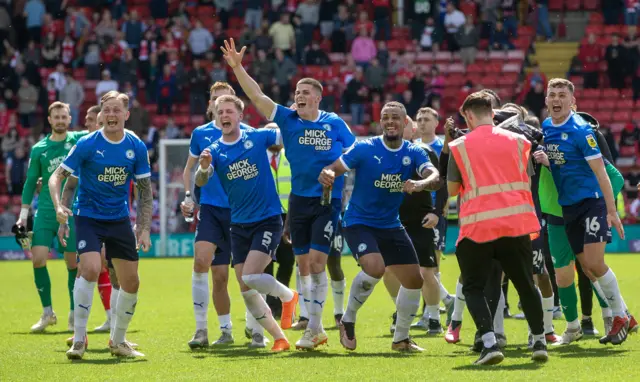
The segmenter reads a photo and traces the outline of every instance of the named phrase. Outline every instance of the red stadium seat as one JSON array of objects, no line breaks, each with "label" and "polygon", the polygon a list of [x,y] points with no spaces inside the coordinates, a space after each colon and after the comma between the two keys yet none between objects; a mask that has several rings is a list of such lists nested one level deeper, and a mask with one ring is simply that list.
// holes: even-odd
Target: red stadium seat
[{"label": "red stadium seat", "polygon": [[485,65],[479,63],[475,63],[468,66],[466,72],[469,74],[480,74],[485,72]]},{"label": "red stadium seat", "polygon": [[416,58],[416,62],[419,63],[430,63],[434,61],[435,57],[433,53],[431,52],[421,52],[417,54]]},{"label": "red stadium seat", "polygon": [[10,200],[10,197],[7,195],[0,195],[0,205],[1,205],[5,206],[9,204]]},{"label": "red stadium seat", "polygon": [[602,90],[602,98],[607,99],[612,99],[617,100],[620,96],[620,91],[617,89],[609,88]]},{"label": "red stadium seat", "polygon": [[579,111],[580,110],[590,113],[594,112],[596,110],[598,103],[597,101],[588,99],[584,99],[584,100],[578,102]]},{"label": "red stadium seat", "polygon": [[502,66],[502,72],[507,73],[519,73],[521,70],[521,65],[509,63]]},{"label": "red stadium seat", "polygon": [[612,114],[612,121],[614,122],[623,123],[627,123],[632,120],[632,112],[630,111],[618,111]]},{"label": "red stadium seat", "polygon": [[329,58],[332,63],[344,63],[345,61],[345,57],[344,53],[329,53]]},{"label": "red stadium seat", "polygon": [[504,51],[501,50],[497,51],[491,51],[489,54],[489,58],[492,60],[503,60],[503,61],[507,59],[507,53]]},{"label": "red stadium seat", "polygon": [[625,111],[633,111],[634,105],[634,101],[631,99],[620,99],[622,100],[618,100],[615,104],[615,108],[618,110]]},{"label": "red stadium seat", "polygon": [[464,73],[465,71],[464,65],[463,65],[460,63],[455,63],[447,66],[447,68],[446,72],[449,73]]},{"label": "red stadium seat", "polygon": [[589,24],[603,24],[604,22],[604,17],[602,13],[600,12],[591,12],[589,18]]},{"label": "red stadium seat", "polygon": [[632,112],[632,121],[636,123],[640,123],[640,111],[636,111]]},{"label": "red stadium seat", "polygon": [[458,88],[459,87],[463,85],[465,81],[465,76],[459,73],[454,73],[456,74],[449,75],[446,80],[447,84],[450,86]]},{"label": "red stadium seat", "polygon": [[601,90],[599,89],[585,89],[582,93],[581,97],[592,99],[597,99],[601,97]]},{"label": "red stadium seat", "polygon": [[598,0],[584,0],[584,9],[586,10],[593,11],[600,10],[600,1]]},{"label": "red stadium seat", "polygon": [[580,0],[566,0],[565,4],[568,11],[576,11],[581,9],[582,7],[582,1]]},{"label": "red stadium seat", "polygon": [[21,195],[14,195],[11,200],[11,202],[13,205],[17,205],[21,204],[22,200],[22,199]]},{"label": "red stadium seat", "polygon": [[633,99],[633,89],[629,88],[625,88],[620,91],[620,95],[623,100],[626,99]]},{"label": "red stadium seat", "polygon": [[597,106],[598,110],[614,110],[616,107],[616,102],[618,101],[612,100],[602,99],[598,101],[597,102]]},{"label": "red stadium seat", "polygon": [[440,51],[435,54],[435,60],[438,62],[448,62],[452,61],[452,56],[451,52],[445,51]]},{"label": "red stadium seat", "polygon": [[551,11],[562,11],[564,7],[564,1],[562,0],[549,0],[548,5],[548,9]]},{"label": "red stadium seat", "polygon": [[525,52],[521,50],[512,50],[507,52],[507,59],[511,61],[512,60],[524,60],[525,56]]}]

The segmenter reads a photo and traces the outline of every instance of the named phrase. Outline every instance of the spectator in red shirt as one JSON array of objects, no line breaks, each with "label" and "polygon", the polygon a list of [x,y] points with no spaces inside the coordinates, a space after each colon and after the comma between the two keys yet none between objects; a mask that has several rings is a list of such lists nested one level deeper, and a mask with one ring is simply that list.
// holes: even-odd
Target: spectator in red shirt
[{"label": "spectator in red shirt", "polygon": [[584,88],[598,88],[599,66],[600,62],[603,60],[604,56],[602,48],[596,43],[596,38],[594,34],[590,32],[588,39],[588,43],[581,46],[579,52],[578,57],[583,64],[582,68],[584,79]]},{"label": "spectator in red shirt", "polygon": [[362,10],[359,14],[356,22],[354,26],[354,32],[359,33],[363,27],[365,28],[367,35],[373,38],[374,36],[374,23],[369,20],[369,16],[367,10]]},{"label": "spectator in red shirt", "polygon": [[389,0],[371,0],[374,7],[374,22],[376,29],[377,34],[376,39],[381,40],[389,40],[391,37],[391,26],[389,20],[389,18],[392,12],[391,5]]},{"label": "spectator in red shirt", "polygon": [[523,87],[516,101],[517,104],[522,104],[524,101],[524,99],[529,92],[532,87],[534,87],[536,82],[542,82],[545,86],[545,93],[546,91],[546,85],[548,81],[544,73],[541,72],[538,63],[534,63],[531,69],[531,71],[526,77],[524,81]]},{"label": "spectator in red shirt", "polygon": [[176,91],[176,81],[175,77],[171,72],[171,66],[167,63],[163,68],[163,74],[158,78],[157,93],[157,113],[160,114],[170,115],[172,111],[172,108]]}]

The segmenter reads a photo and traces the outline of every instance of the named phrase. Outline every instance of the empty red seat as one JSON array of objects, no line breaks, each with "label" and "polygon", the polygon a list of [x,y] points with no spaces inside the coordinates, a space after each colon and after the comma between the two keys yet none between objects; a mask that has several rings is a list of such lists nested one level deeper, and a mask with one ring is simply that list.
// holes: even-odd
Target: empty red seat
[{"label": "empty red seat", "polygon": [[593,11],[600,10],[600,1],[598,0],[584,0],[584,9],[587,10]]},{"label": "empty red seat", "polygon": [[640,111],[636,111],[632,112],[632,121],[636,123],[640,123]]},{"label": "empty red seat", "polygon": [[597,99],[600,98],[601,94],[601,93],[600,89],[585,89],[582,93],[581,97],[593,99]]},{"label": "empty red seat", "polygon": [[565,4],[568,11],[576,11],[581,9],[582,7],[582,1],[580,0],[566,0]]},{"label": "empty red seat", "polygon": [[484,73],[485,71],[484,65],[477,63],[475,63],[468,66],[466,72],[469,74],[477,74]]},{"label": "empty red seat", "polygon": [[586,112],[591,113],[597,108],[597,101],[589,99],[585,99],[581,101],[579,101],[579,109]]},{"label": "empty red seat", "polygon": [[612,114],[612,120],[613,122],[626,123],[631,121],[632,119],[632,112],[630,111],[618,111]]},{"label": "empty red seat", "polygon": [[12,195],[11,202],[12,204],[17,205],[21,204],[22,200],[22,199],[21,195],[14,195],[13,197]]},{"label": "empty red seat", "polygon": [[587,36],[591,33],[593,33],[597,36],[604,34],[604,29],[603,25],[597,24],[593,24],[595,25],[588,25],[585,30],[585,36]]},{"label": "empty red seat", "polygon": [[1,205],[5,206],[9,204],[10,200],[10,197],[7,195],[0,195],[0,205]]},{"label": "empty red seat", "polygon": [[564,7],[564,3],[563,0],[549,0],[548,5],[548,9],[552,11],[562,11]]},{"label": "empty red seat", "polygon": [[620,96],[620,92],[618,89],[608,88],[607,88],[602,91],[602,98],[607,99],[612,99],[617,100]]},{"label": "empty red seat", "polygon": [[596,102],[598,110],[614,110],[616,107],[616,101],[612,100],[600,99],[602,100],[600,100]]},{"label": "empty red seat", "polygon": [[615,104],[615,108],[618,110],[627,111],[633,111],[634,105],[634,101],[631,99],[620,99],[622,100],[618,100]]},{"label": "empty red seat", "polygon": [[175,124],[179,126],[185,126],[189,124],[190,122],[190,116],[187,114],[182,114],[178,115],[175,115],[173,116]]}]

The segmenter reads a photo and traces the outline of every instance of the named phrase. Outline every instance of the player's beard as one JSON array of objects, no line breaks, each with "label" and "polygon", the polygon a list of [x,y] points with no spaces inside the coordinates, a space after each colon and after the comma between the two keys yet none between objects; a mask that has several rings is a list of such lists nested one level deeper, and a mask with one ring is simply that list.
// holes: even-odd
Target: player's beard
[{"label": "player's beard", "polygon": [[62,134],[67,132],[69,127],[68,125],[59,126],[57,125],[53,125],[52,128],[53,132],[57,134]]}]

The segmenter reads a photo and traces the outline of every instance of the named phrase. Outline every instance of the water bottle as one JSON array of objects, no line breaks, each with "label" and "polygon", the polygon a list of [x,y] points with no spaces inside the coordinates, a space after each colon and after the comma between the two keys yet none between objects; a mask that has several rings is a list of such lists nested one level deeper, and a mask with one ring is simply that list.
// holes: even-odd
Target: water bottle
[{"label": "water bottle", "polygon": [[331,204],[332,194],[332,186],[324,186],[322,195],[321,200],[321,205],[324,206],[328,206]]},{"label": "water bottle", "polygon": [[[191,196],[191,192],[190,191],[186,191],[184,200],[185,204],[189,203],[193,204],[193,200]],[[185,221],[188,223],[190,223],[194,221],[194,213],[193,209],[192,209],[187,217],[185,217]]]}]

